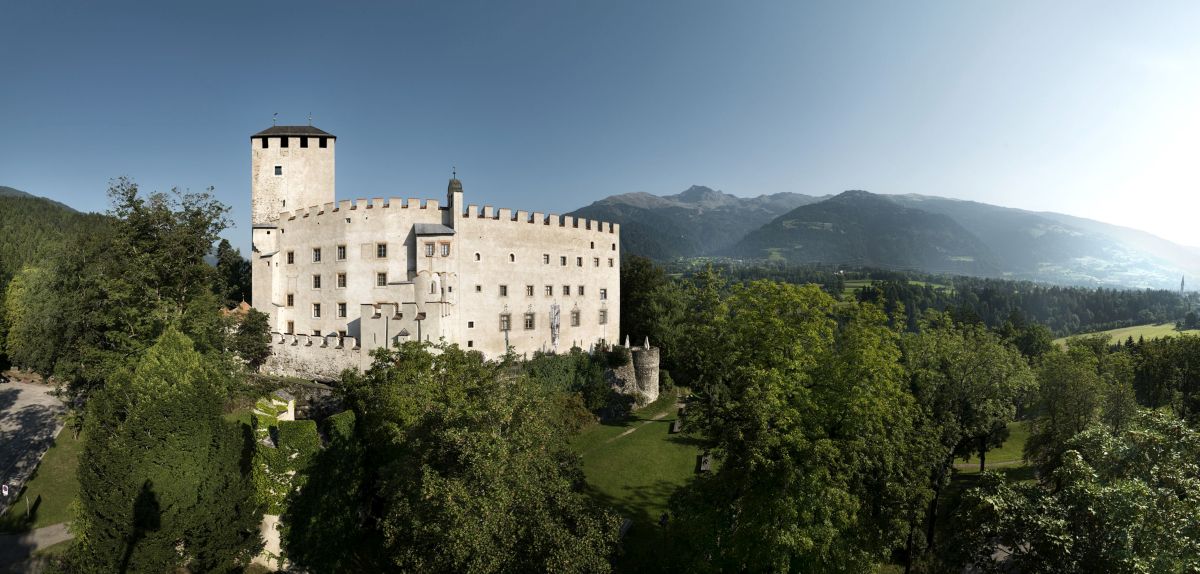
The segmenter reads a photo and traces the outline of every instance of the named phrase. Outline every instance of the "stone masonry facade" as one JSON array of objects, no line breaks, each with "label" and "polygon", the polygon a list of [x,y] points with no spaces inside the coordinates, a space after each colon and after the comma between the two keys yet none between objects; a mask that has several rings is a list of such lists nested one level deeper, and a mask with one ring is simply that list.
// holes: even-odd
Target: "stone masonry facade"
[{"label": "stone masonry facade", "polygon": [[620,309],[620,258],[619,225],[566,216],[465,204],[461,181],[450,179],[444,204],[434,199],[377,198],[336,201],[334,175],[336,136],[310,126],[275,126],[251,136],[253,255],[253,306],[270,316],[273,354],[265,368],[272,373],[320,379],[334,379],[345,368],[369,366],[369,351],[404,341],[447,341],[494,358],[506,353],[563,352],[574,346],[586,349],[618,337]]}]

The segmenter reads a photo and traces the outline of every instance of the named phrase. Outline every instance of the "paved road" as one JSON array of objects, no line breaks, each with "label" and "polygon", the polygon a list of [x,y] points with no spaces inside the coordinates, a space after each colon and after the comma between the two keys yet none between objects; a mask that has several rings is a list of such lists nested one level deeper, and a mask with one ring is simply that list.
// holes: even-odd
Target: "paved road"
[{"label": "paved road", "polygon": [[9,485],[10,493],[8,497],[0,496],[0,515],[5,511],[36,467],[42,455],[50,447],[62,426],[62,414],[67,410],[62,402],[50,394],[53,388],[46,385],[17,382],[0,383],[0,481]]},{"label": "paved road", "polygon": [[0,568],[8,567],[16,571],[23,571],[29,569],[21,567],[13,568],[13,566],[29,558],[33,552],[71,539],[73,535],[68,531],[66,523],[59,523],[34,530],[24,534],[0,535]]}]

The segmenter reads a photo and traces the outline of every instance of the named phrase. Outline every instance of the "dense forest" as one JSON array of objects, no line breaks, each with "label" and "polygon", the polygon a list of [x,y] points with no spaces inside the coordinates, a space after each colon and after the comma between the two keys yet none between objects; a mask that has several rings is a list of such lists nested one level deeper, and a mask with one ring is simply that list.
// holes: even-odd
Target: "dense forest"
[{"label": "dense forest", "polygon": [[[205,193],[145,193],[121,179],[110,189],[111,208],[102,223],[21,267],[5,291],[3,350],[14,365],[56,377],[74,409],[70,422],[84,443],[70,549],[51,566],[63,572],[263,572],[249,562],[265,548],[258,529],[265,515],[281,515],[281,556],[300,571],[541,572],[964,572],[1188,572],[1200,567],[1200,468],[1200,336],[1121,342],[1094,335],[1054,345],[1037,309],[1074,300],[1095,320],[1117,320],[1167,295],[1065,290],[1017,283],[975,283],[781,269],[768,279],[751,270],[703,268],[674,275],[636,256],[622,262],[622,335],[653,341],[661,349],[664,391],[677,383],[684,389],[686,439],[711,465],[667,494],[669,511],[652,533],[656,552],[631,563],[621,515],[591,490],[571,438],[595,424],[623,424],[634,405],[609,384],[605,371],[631,360],[622,347],[491,360],[455,345],[412,342],[377,351],[368,371],[346,371],[332,389],[337,407],[318,420],[276,421],[261,398],[289,383],[256,373],[268,350],[265,315],[225,312],[243,293],[230,282],[244,269],[218,240],[229,210]],[[1018,473],[985,464],[1016,427],[1026,434]],[[910,285],[950,299],[924,305],[901,296]],[[981,473],[966,482],[958,461],[976,456]]]}]

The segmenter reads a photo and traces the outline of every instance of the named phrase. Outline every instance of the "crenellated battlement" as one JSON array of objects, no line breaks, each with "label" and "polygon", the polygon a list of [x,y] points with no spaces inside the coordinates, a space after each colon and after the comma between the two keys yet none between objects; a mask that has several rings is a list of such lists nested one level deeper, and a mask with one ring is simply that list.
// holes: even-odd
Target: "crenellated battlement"
[{"label": "crenellated battlement", "polygon": [[440,204],[437,199],[401,198],[394,197],[392,198],[363,198],[352,200],[342,200],[335,203],[328,203],[295,210],[282,212],[278,215],[279,219],[291,221],[292,220],[318,216],[328,213],[338,213],[349,211],[382,209],[425,210],[431,212],[448,209]]},{"label": "crenellated battlement", "polygon": [[496,209],[489,205],[479,206],[471,203],[463,214],[463,218],[513,222],[589,230],[605,233],[619,233],[619,224],[598,221],[551,213],[547,214],[540,212],[530,212],[523,210],[514,210],[507,208]]}]

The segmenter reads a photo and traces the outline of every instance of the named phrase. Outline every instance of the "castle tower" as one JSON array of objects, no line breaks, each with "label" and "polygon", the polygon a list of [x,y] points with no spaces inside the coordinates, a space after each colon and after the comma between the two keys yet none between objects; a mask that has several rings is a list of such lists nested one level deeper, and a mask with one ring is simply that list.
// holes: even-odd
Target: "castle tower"
[{"label": "castle tower", "polygon": [[251,136],[251,171],[252,225],[265,225],[278,217],[279,213],[335,202],[335,136],[312,126],[274,126]]}]

